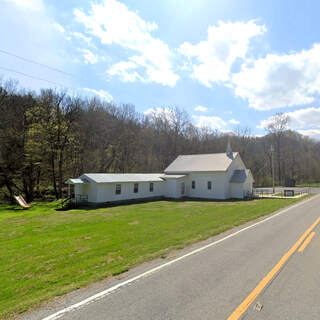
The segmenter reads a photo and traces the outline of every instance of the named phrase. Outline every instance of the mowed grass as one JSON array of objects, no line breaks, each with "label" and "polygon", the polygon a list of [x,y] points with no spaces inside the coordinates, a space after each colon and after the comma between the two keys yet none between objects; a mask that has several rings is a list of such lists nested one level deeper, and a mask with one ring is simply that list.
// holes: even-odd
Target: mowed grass
[{"label": "mowed grass", "polygon": [[320,182],[312,182],[314,183],[308,183],[298,184],[295,186],[300,187],[320,187]]},{"label": "mowed grass", "polygon": [[249,201],[227,201],[223,202],[205,201],[161,201],[96,209],[78,209],[66,211],[56,211],[58,203],[34,203],[30,210],[24,211],[15,206],[0,206],[0,319],[9,318],[55,296],[61,295],[94,281],[124,272],[136,264],[157,257],[163,257],[171,250],[181,248],[191,243],[202,240],[231,228],[262,216],[300,200],[301,199],[261,199]]}]

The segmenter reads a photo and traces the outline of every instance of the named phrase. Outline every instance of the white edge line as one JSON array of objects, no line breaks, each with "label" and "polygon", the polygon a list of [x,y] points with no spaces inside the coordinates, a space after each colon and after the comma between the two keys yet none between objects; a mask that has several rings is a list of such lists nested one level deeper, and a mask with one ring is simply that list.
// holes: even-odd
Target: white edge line
[{"label": "white edge line", "polygon": [[275,214],[251,225],[246,227],[231,234],[225,237],[208,244],[204,246],[194,250],[182,256],[165,263],[136,276],[127,280],[107,289],[85,299],[77,303],[63,309],[57,312],[42,319],[43,320],[54,320],[60,318],[64,314],[85,305],[102,298],[107,295],[111,293],[119,288],[151,274],[160,270],[168,266],[206,249],[210,247],[218,244],[222,242],[256,226],[274,218],[292,209],[308,202],[315,199],[316,196],[311,197],[313,198],[308,199],[286,208]]}]

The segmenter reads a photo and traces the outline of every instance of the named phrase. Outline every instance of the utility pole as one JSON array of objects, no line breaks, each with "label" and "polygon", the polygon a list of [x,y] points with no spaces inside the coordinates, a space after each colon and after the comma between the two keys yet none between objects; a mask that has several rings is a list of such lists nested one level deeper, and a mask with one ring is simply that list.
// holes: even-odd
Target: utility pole
[{"label": "utility pole", "polygon": [[275,188],[274,173],[274,159],[273,155],[274,153],[274,148],[272,144],[270,149],[271,153],[271,157],[272,171],[272,180],[273,190],[273,194],[275,194]]}]

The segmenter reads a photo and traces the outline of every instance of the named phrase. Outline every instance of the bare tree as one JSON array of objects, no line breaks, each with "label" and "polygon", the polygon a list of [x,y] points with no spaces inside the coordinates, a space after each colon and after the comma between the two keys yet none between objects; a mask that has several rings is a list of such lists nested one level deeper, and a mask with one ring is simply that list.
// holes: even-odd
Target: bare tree
[{"label": "bare tree", "polygon": [[278,183],[282,184],[281,183],[283,176],[282,169],[282,159],[283,155],[282,148],[282,141],[286,131],[288,130],[288,128],[290,120],[288,115],[281,113],[276,113],[271,119],[271,120],[265,129],[271,134],[275,145],[276,154],[277,156],[278,178]]}]

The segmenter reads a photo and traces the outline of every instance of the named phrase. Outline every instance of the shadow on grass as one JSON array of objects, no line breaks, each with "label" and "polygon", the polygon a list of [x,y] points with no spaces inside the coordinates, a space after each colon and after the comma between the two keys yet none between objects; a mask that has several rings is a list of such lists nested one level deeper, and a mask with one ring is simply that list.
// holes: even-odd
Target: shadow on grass
[{"label": "shadow on grass", "polygon": [[193,201],[191,202],[204,202],[219,203],[226,202],[224,203],[242,202],[246,202],[256,200],[262,200],[259,198],[237,199],[231,198],[233,199],[217,199],[197,198],[185,197],[177,199],[173,198],[161,197],[154,197],[152,198],[136,199],[124,200],[120,201],[108,202],[97,204],[92,203],[88,204],[79,204],[69,208],[58,208],[54,210],[59,211],[66,211],[74,209],[84,209],[88,211],[92,210],[96,210],[98,208],[106,208],[126,206],[132,204],[140,204],[153,202],[158,201],[167,201],[181,203]]}]

